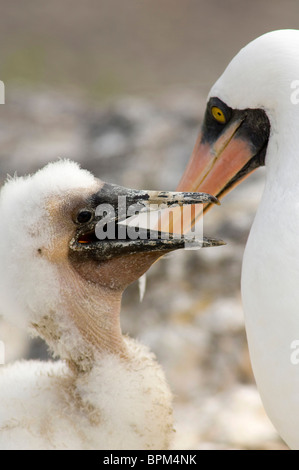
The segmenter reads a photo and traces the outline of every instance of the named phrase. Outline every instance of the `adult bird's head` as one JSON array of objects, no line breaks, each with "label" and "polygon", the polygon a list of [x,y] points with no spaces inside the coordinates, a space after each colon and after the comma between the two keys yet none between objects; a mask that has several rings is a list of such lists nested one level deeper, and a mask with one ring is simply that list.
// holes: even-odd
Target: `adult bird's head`
[{"label": "adult bird's head", "polygon": [[291,185],[294,174],[294,161],[288,160],[288,151],[295,140],[291,138],[298,133],[299,119],[299,62],[298,58],[299,44],[299,30],[281,30],[266,34],[251,42],[238,53],[209,92],[203,124],[190,160],[178,187],[179,191],[207,191],[220,199],[259,166],[266,165],[268,178],[273,177],[273,183],[278,170],[281,178],[287,174]]},{"label": "adult bird's head", "polygon": [[[126,286],[143,274],[160,255],[184,247],[184,239],[164,237],[158,232],[144,230],[140,237],[128,237],[128,232],[120,222],[125,222],[128,208],[133,206],[138,211],[147,211],[151,204],[187,204],[199,202],[215,202],[216,198],[203,194],[186,194],[132,190],[102,182],[73,162],[61,161],[48,165],[32,176],[9,179],[0,192],[0,216],[2,231],[0,243],[0,310],[5,316],[19,324],[27,326],[44,338],[56,354],[78,363],[79,357],[91,355],[89,344],[101,350],[121,351],[123,346],[120,333],[119,316],[121,294]],[[194,240],[194,244],[207,246],[219,243],[214,240]]]}]

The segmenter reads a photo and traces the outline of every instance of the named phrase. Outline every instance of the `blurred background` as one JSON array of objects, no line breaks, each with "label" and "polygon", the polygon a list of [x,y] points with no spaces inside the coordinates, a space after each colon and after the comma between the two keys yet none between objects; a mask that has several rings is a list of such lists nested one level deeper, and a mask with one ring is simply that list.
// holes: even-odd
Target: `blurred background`
[{"label": "blurred background", "polygon": [[[0,106],[0,184],[8,174],[27,174],[58,158],[71,158],[104,180],[137,188],[174,190],[191,153],[205,108],[205,98],[211,86],[235,54],[252,39],[270,30],[299,27],[299,3],[295,0],[237,0],[91,0],[11,1],[0,0],[0,79],[5,83],[6,103]],[[177,449],[285,449],[283,444],[265,415],[254,383],[248,355],[239,288],[242,256],[247,237],[263,187],[263,170],[259,170],[206,216],[204,226],[206,234],[226,240],[228,246],[197,251],[182,251],[162,259],[151,268],[147,276],[147,287],[144,299],[140,304],[137,282],[129,288],[123,297],[122,330],[148,344],[162,363],[175,397],[176,438],[172,446]],[[46,348],[39,340],[30,341],[24,332],[0,320],[0,340],[5,341],[7,362],[20,358],[47,358]]]}]

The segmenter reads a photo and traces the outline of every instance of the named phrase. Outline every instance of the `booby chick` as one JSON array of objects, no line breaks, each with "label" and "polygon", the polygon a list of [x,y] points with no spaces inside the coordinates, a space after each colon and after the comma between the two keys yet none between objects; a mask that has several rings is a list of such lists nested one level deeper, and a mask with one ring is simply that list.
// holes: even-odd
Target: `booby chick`
[{"label": "booby chick", "polygon": [[209,93],[203,125],[190,161],[178,187],[180,191],[206,191],[221,198],[259,166],[265,165],[266,181],[263,195],[250,234],[243,259],[242,280],[242,294],[247,335],[251,360],[256,381],[266,411],[281,436],[292,449],[299,449],[299,386],[298,351],[299,327],[299,171],[299,30],[281,30],[268,33],[251,42],[236,55]]},{"label": "booby chick", "polygon": [[[184,239],[162,239],[158,231],[156,238],[132,239],[118,237],[118,223],[125,219],[118,209],[119,197],[126,198],[126,206],[137,204],[146,210],[150,203],[171,205],[175,203],[216,202],[215,198],[205,194],[195,195],[131,190],[102,182],[73,162],[61,161],[49,165],[32,176],[9,179],[0,192],[0,216],[2,231],[0,243],[0,310],[5,318],[30,329],[32,335],[38,335],[46,341],[53,355],[61,359],[55,362],[23,361],[0,367],[0,449],[167,449],[173,435],[172,397],[163,372],[152,352],[136,341],[122,335],[120,324],[120,304],[123,290],[146,271],[154,261],[163,254],[184,246]],[[116,236],[100,240],[96,230],[104,216],[106,223],[100,227],[115,230]],[[212,246],[221,243],[211,239],[200,240],[202,246]],[[108,212],[101,217],[97,209],[104,204]]]}]

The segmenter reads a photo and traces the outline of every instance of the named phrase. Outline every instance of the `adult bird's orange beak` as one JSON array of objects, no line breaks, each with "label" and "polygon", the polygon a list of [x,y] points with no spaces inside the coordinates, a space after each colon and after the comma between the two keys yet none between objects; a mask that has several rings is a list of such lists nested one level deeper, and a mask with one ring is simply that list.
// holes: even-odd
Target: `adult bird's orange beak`
[{"label": "adult bird's orange beak", "polygon": [[[259,166],[264,164],[266,150],[270,129],[270,124],[265,112],[259,109],[233,110],[217,98],[211,98],[208,103],[202,128],[197,140],[189,162],[177,188],[177,191],[203,191],[215,196],[220,199],[244,179]],[[189,227],[184,226],[184,232],[192,227],[197,219],[209,208],[211,204],[205,204],[203,209],[194,206],[194,213]],[[173,230],[178,230],[179,219],[174,225]]]},{"label": "adult bird's orange beak", "polygon": [[235,176],[252,157],[252,153],[249,144],[241,139],[234,137],[242,121],[235,122],[212,144],[203,141],[203,134],[200,132],[187,167],[178,186],[180,188],[188,186],[193,189],[205,186],[209,187],[213,195],[220,195],[222,191],[230,180]]}]

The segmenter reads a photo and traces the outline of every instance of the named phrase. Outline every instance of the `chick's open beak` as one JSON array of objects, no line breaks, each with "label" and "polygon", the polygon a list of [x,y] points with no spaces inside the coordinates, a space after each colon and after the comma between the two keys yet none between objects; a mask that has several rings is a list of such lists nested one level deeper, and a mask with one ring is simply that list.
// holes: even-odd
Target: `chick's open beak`
[{"label": "chick's open beak", "polygon": [[183,235],[175,236],[167,231],[162,231],[153,226],[128,225],[127,221],[139,214],[149,214],[176,206],[219,203],[217,198],[206,193],[156,191],[136,190],[105,183],[102,187],[90,200],[90,205],[94,211],[94,217],[92,221],[79,228],[70,246],[72,251],[89,254],[95,260],[102,261],[139,253],[156,252],[158,257],[167,252],[183,248],[188,241],[188,247],[205,247],[216,246],[224,244],[223,240],[194,236],[190,238]]}]

